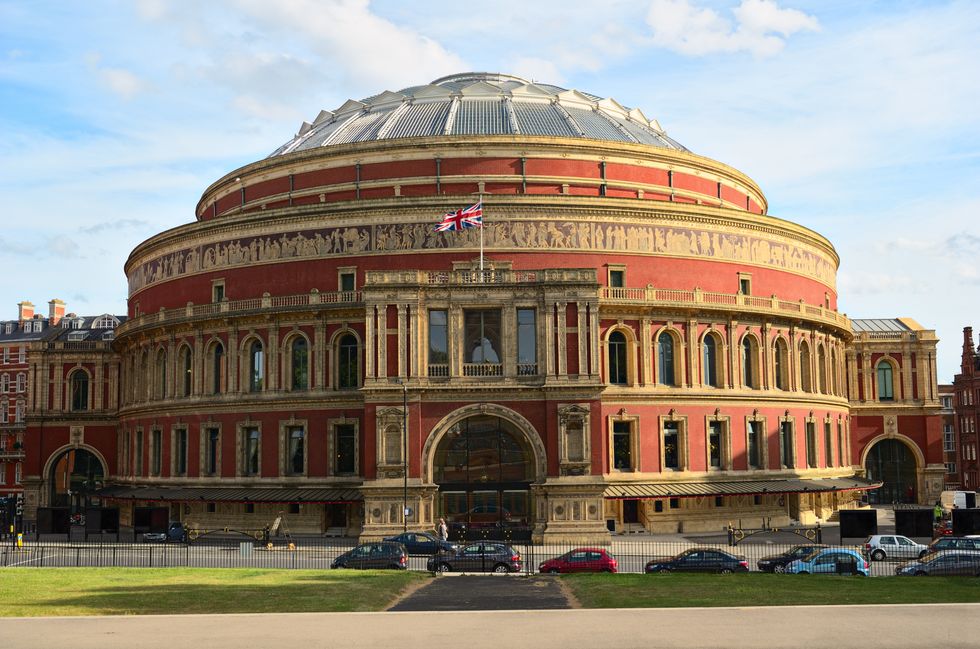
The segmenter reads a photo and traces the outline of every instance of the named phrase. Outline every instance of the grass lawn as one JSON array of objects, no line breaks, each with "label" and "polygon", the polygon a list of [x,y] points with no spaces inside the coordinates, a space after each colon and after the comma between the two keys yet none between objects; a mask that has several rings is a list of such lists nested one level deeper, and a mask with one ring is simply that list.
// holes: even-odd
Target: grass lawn
[{"label": "grass lawn", "polygon": [[430,577],[423,573],[396,571],[353,571],[167,568],[108,568],[28,569],[5,569],[0,574],[0,616],[41,616],[300,612],[374,611],[383,610],[406,588]]},{"label": "grass lawn", "polygon": [[980,579],[964,577],[883,577],[867,578],[843,576],[775,575],[753,573],[726,575],[635,575],[569,575],[562,579],[585,608],[629,608],[652,607],[796,605],[805,604],[880,604],[980,602]]}]

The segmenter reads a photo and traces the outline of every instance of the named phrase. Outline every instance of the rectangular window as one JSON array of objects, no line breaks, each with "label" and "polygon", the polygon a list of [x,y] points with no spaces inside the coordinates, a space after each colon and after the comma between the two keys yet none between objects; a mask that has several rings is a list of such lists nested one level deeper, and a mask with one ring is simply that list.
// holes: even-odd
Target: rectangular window
[{"label": "rectangular window", "polygon": [[14,480],[15,484],[21,484],[22,480],[23,463],[19,462],[14,464],[15,470]]},{"label": "rectangular window", "polygon": [[21,365],[22,364],[26,363],[26,348],[23,346],[19,346],[18,361]]},{"label": "rectangular window", "polygon": [[808,468],[816,468],[818,464],[817,459],[817,450],[815,430],[815,424],[812,422],[806,422],[805,430],[806,440],[806,455]]},{"label": "rectangular window", "polygon": [[837,466],[844,466],[844,449],[845,443],[843,431],[843,426],[840,419],[837,424],[837,440],[838,444],[837,449]]},{"label": "rectangular window", "polygon": [[6,484],[6,463],[0,461],[0,485]]},{"label": "rectangular window", "polygon": [[955,440],[954,433],[950,430],[946,430],[948,431],[944,431],[944,437],[943,448],[944,452],[955,452]]},{"label": "rectangular window", "polygon": [[[501,336],[501,310],[489,310],[464,310],[464,374],[480,376],[485,375],[497,375],[497,371],[492,366],[500,364]],[[470,368],[465,365],[475,366]]]},{"label": "rectangular window", "polygon": [[243,458],[242,473],[247,476],[258,476],[260,469],[260,432],[258,428],[254,427],[246,427],[242,429],[243,441],[242,447],[243,453]]},{"label": "rectangular window", "polygon": [[186,429],[177,429],[175,432],[175,466],[174,471],[176,476],[186,476],[187,471],[188,434]]},{"label": "rectangular window", "polygon": [[751,275],[747,273],[738,273],[738,280],[739,292],[744,295],[752,295],[751,284]]},{"label": "rectangular window", "polygon": [[749,469],[755,469],[762,468],[761,455],[761,444],[764,437],[762,429],[762,422],[758,421],[749,421],[747,433],[747,460]]},{"label": "rectangular window", "polygon": [[254,503],[246,503],[244,506],[244,513],[251,514],[255,513],[255,507]]},{"label": "rectangular window", "polygon": [[825,465],[829,467],[833,465],[832,440],[832,431],[830,422],[825,422],[824,427],[824,451]]},{"label": "rectangular window", "polygon": [[529,376],[537,374],[536,342],[536,309],[517,309],[517,351],[518,375]]},{"label": "rectangular window", "polygon": [[215,513],[216,511],[216,503],[214,502],[210,502],[206,503],[206,512],[209,513]]},{"label": "rectangular window", "polygon": [[339,276],[339,281],[340,291],[345,292],[350,292],[355,290],[356,282],[356,276],[355,272],[349,271],[342,271]]},{"label": "rectangular window", "polygon": [[3,363],[7,365],[10,361],[10,350],[8,347],[4,347],[3,350]]},{"label": "rectangular window", "polygon": [[335,426],[335,462],[334,466],[336,474],[354,474],[357,472],[356,463],[356,452],[357,448],[356,429],[353,424],[340,424]]},{"label": "rectangular window", "polygon": [[718,469],[722,468],[723,421],[710,421],[708,424],[708,450],[709,468],[714,469]]},{"label": "rectangular window", "polygon": [[784,468],[794,468],[795,464],[794,459],[794,438],[793,423],[790,421],[784,421],[780,423],[780,438],[781,466]]},{"label": "rectangular window", "polygon": [[305,473],[305,430],[301,425],[287,428],[288,443],[287,456],[287,470],[290,475],[301,475]]},{"label": "rectangular window", "polygon": [[680,499],[678,498],[670,498],[669,503],[669,508],[672,509],[679,509],[680,507]]},{"label": "rectangular window", "polygon": [[663,447],[664,469],[676,470],[680,470],[680,435],[678,422],[672,421],[666,421],[663,425]]},{"label": "rectangular window", "polygon": [[158,476],[161,474],[162,447],[162,431],[158,430],[151,430],[151,464],[150,469],[151,475]]},{"label": "rectangular window", "polygon": [[205,470],[207,474],[212,476],[217,475],[219,468],[220,432],[219,428],[207,428],[205,431]]},{"label": "rectangular window", "polygon": [[144,437],[144,433],[141,429],[136,432],[135,455],[135,470],[134,475],[139,476],[143,476]]},{"label": "rectangular window", "polygon": [[429,310],[429,317],[429,376],[448,376],[448,313],[444,310]]},{"label": "rectangular window", "polygon": [[221,282],[216,282],[212,284],[212,301],[216,303],[221,302],[225,299],[225,287],[223,281]]},{"label": "rectangular window", "polygon": [[301,510],[300,505],[299,503],[291,503],[289,504],[289,508],[288,510],[289,514],[299,514]]},{"label": "rectangular window", "polygon": [[634,469],[633,460],[632,427],[630,421],[615,421],[613,424],[613,465],[615,469],[628,471]]},{"label": "rectangular window", "polygon": [[621,288],[625,287],[625,269],[609,269],[609,288]]}]

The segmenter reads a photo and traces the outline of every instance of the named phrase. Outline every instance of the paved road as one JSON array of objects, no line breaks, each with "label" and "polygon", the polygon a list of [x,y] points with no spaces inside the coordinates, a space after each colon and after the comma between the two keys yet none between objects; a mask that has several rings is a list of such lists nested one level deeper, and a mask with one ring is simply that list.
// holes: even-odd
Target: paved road
[{"label": "paved road", "polygon": [[172,649],[176,647],[207,647],[211,649],[264,649],[274,647],[386,649],[426,649],[463,646],[467,649],[499,649],[503,647],[533,647],[537,649],[673,649],[768,649],[772,647],[833,647],[837,649],[921,649],[940,646],[946,649],[980,649],[980,635],[973,630],[980,613],[979,604],[935,605],[683,609],[502,611],[415,613],[411,612],[202,616],[138,616],[132,617],[0,619],[0,633],[6,646],[39,649]]},{"label": "paved road", "polygon": [[394,611],[446,611],[566,609],[571,607],[563,592],[558,578],[545,576],[522,578],[495,575],[479,576],[460,575],[456,576],[445,575],[434,579],[390,609]]}]

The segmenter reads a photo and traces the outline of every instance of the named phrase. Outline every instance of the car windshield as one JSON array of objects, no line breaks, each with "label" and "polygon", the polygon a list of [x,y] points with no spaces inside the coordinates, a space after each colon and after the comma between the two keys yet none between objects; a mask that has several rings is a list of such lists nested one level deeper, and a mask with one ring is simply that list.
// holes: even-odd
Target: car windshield
[{"label": "car windshield", "polygon": [[919,562],[924,563],[931,563],[942,555],[938,552],[934,552],[924,556],[919,559]]},{"label": "car windshield", "polygon": [[818,549],[817,550],[813,550],[801,557],[802,560],[808,562],[812,561],[820,554],[822,550]]}]

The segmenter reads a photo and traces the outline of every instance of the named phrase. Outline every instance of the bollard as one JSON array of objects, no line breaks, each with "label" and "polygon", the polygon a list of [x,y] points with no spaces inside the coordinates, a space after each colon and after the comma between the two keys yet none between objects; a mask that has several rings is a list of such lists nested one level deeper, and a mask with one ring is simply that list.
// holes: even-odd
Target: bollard
[{"label": "bollard", "polygon": [[18,548],[24,548],[23,533],[19,532],[18,534],[17,532],[17,539],[16,544]]}]

